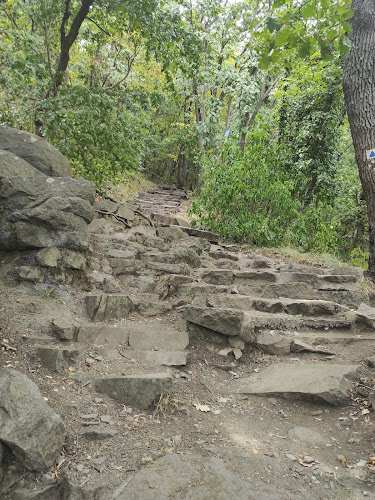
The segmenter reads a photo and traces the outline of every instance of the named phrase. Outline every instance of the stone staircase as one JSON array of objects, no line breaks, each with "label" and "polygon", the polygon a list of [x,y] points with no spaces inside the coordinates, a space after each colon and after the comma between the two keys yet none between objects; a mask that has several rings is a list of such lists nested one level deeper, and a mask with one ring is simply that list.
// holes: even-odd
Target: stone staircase
[{"label": "stone staircase", "polygon": [[[243,353],[256,349],[275,356],[298,356],[300,363],[277,363],[259,377],[250,377],[248,384],[233,382],[233,393],[269,394],[310,399],[337,404],[347,402],[348,379],[359,369],[359,362],[373,346],[375,317],[363,284],[363,274],[360,268],[322,268],[286,263],[280,259],[239,252],[237,247],[218,244],[218,235],[189,227],[181,218],[178,222],[174,214],[186,196],[185,192],[162,188],[140,196],[131,206],[121,206],[123,214],[133,211],[127,219],[134,227],[124,228],[108,214],[100,213],[91,225],[92,253],[84,287],[88,290],[82,301],[84,321],[74,327],[68,324],[65,329],[70,335],[60,334],[60,338],[70,338],[78,346],[89,347],[102,359],[114,361],[130,360],[141,367],[140,376],[151,369],[156,374],[166,366],[183,366],[187,364],[189,337],[199,334],[210,340],[216,336],[225,347],[217,350],[219,354],[239,360]],[[336,397],[325,397],[326,388],[322,388],[322,374],[328,374]],[[149,224],[140,224],[134,215],[141,210],[146,211]],[[290,380],[300,381],[295,391],[290,390]],[[326,360],[323,366],[316,365],[316,356]],[[152,318],[167,318],[162,325]],[[119,213],[119,209],[112,207],[112,213]],[[114,367],[111,378],[117,373]]]},{"label": "stone staircase", "polygon": [[[67,374],[73,366],[72,376],[77,383],[78,393],[87,386],[85,405],[89,409],[79,417],[104,432],[102,426],[108,424],[108,410],[97,416],[104,397],[124,406],[120,418],[130,418],[127,411],[148,410],[180,381],[193,382],[196,366],[203,366],[208,377],[219,378],[220,403],[240,412],[241,402],[256,396],[307,401],[306,405],[346,406],[351,403],[350,391],[354,382],[361,376],[365,359],[374,352],[375,310],[370,307],[361,268],[326,268],[305,266],[275,258],[243,252],[238,246],[222,244],[216,234],[180,225],[188,223],[174,213],[185,198],[175,190],[160,189],[141,197],[130,204],[119,207],[101,203],[100,213],[90,226],[91,252],[85,276],[73,292],[76,298],[76,319],[55,316],[48,337],[35,336],[23,339],[34,343],[43,369]],[[203,376],[196,384],[205,387],[206,399],[210,391]],[[263,356],[265,361],[256,366],[248,360]],[[216,419],[224,407],[208,413],[211,418]],[[207,350],[207,356],[195,353],[197,346]],[[121,213],[126,225],[111,215]],[[236,400],[238,407],[230,406],[230,399]],[[217,404],[212,395],[211,409]],[[217,370],[229,375],[221,377]],[[210,426],[219,426],[212,420]]]}]

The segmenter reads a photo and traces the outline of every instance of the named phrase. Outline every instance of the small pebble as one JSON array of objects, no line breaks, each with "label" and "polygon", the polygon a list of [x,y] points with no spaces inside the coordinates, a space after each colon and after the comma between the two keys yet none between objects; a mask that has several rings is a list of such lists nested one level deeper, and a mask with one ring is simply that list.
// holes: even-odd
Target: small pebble
[{"label": "small pebble", "polygon": [[315,462],[315,459],[313,457],[309,456],[304,456],[303,458],[303,462],[306,464],[311,464]]},{"label": "small pebble", "polygon": [[286,454],[286,457],[293,462],[296,462],[297,460],[297,459],[294,455],[290,454]]},{"label": "small pebble", "polygon": [[104,399],[102,398],[94,398],[93,401],[96,405],[97,404],[103,403]]}]

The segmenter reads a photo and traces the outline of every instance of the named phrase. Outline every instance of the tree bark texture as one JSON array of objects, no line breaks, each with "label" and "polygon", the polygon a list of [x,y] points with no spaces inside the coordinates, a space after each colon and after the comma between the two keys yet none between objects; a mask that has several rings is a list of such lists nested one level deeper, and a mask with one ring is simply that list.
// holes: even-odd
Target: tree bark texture
[{"label": "tree bark texture", "polygon": [[345,101],[355,152],[356,161],[367,207],[369,230],[370,255],[369,260],[369,274],[375,275],[375,164],[368,160],[366,151],[375,149],[375,4],[374,0],[352,0],[352,8],[354,15],[350,21],[352,25],[353,31],[351,35],[352,45],[350,52],[345,61],[343,79],[343,86]]}]

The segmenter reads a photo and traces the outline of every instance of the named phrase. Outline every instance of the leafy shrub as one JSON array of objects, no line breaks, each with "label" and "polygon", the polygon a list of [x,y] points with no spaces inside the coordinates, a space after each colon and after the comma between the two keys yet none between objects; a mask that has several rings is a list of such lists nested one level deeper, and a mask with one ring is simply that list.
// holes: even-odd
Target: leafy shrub
[{"label": "leafy shrub", "polygon": [[283,153],[277,145],[269,142],[266,136],[258,134],[250,138],[249,144],[244,152],[232,141],[226,142],[222,149],[211,150],[203,159],[202,186],[196,201],[193,205],[193,211],[198,217],[199,222],[212,230],[219,232],[223,237],[230,238],[255,245],[268,246],[276,246],[282,244],[287,237],[289,228],[293,220],[298,216],[297,207],[291,195],[291,186],[287,180],[282,178],[280,166],[280,159]]}]

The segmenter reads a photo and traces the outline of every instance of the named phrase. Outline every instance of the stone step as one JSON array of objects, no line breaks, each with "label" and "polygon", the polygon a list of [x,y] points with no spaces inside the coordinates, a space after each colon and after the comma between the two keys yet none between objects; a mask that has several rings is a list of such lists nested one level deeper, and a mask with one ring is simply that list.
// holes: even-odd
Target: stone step
[{"label": "stone step", "polygon": [[105,324],[97,325],[87,324],[80,327],[78,331],[77,341],[81,343],[85,343],[93,345],[106,345],[115,346],[124,344],[128,344],[130,332],[128,326],[113,326]]},{"label": "stone step", "polygon": [[276,283],[279,277],[278,273],[270,270],[268,271],[260,270],[236,270],[224,269],[216,270],[198,269],[197,271],[198,275],[203,282],[215,285],[238,285],[249,284],[253,286],[260,285],[268,285],[271,283]]},{"label": "stone step", "polygon": [[229,294],[218,294],[206,297],[204,296],[198,297],[193,301],[193,305],[204,307],[213,307],[215,308],[222,307],[247,311],[252,309],[263,312],[272,313],[283,313],[293,315],[316,316],[331,316],[348,311],[349,309],[333,302],[318,300],[277,299],[262,299],[239,295]]},{"label": "stone step", "polygon": [[230,383],[234,393],[268,396],[277,396],[289,399],[303,399],[317,403],[328,404],[336,406],[342,406],[350,403],[348,391],[351,385],[349,378],[353,378],[360,366],[350,365],[316,364],[298,364],[279,363],[268,366],[259,373],[254,374],[247,378]]},{"label": "stone step", "polygon": [[335,275],[330,273],[324,274],[318,274],[312,271],[310,272],[284,272],[286,271],[280,273],[280,276],[283,283],[306,283],[311,285],[315,287],[319,287],[319,285],[330,284],[345,284],[345,286],[350,286],[350,284],[359,283],[359,279],[357,276],[350,274],[346,275],[342,274]]},{"label": "stone step", "polygon": [[164,351],[142,350],[122,350],[122,355],[126,358],[130,360],[134,360],[141,364],[152,366],[183,366],[187,364],[187,357],[190,352],[184,351]]},{"label": "stone step", "polygon": [[104,377],[96,381],[95,386],[97,391],[101,393],[106,394],[122,404],[141,409],[148,409],[162,394],[166,394],[172,386],[172,376],[168,373],[153,373],[151,374],[146,374],[111,377]]},{"label": "stone step", "polygon": [[356,343],[367,342],[375,342],[375,335],[370,332],[364,332],[358,333],[355,331],[342,330],[338,329],[332,330],[308,330],[304,331],[303,329],[293,333],[294,337],[300,340],[308,343],[312,345],[325,345],[329,346],[334,345],[342,346]]},{"label": "stone step", "polygon": [[127,318],[130,312],[136,312],[146,317],[164,314],[172,309],[172,305],[167,302],[162,302],[158,300],[158,294],[153,294],[141,293],[137,295],[117,294],[105,294],[87,295],[85,299],[86,312],[89,318],[93,321],[99,322]]},{"label": "stone step", "polygon": [[279,330],[298,330],[303,328],[322,329],[326,328],[331,329],[339,328],[344,329],[351,329],[353,326],[353,320],[349,319],[344,316],[340,317],[297,317],[282,313],[276,314],[264,313],[256,311],[248,312],[232,309],[188,306],[184,309],[183,318],[190,322],[229,336],[238,336],[243,340],[247,342],[254,342],[258,330],[268,329]]},{"label": "stone step", "polygon": [[[322,289],[318,290],[307,284],[301,283],[290,283],[288,284],[270,284],[264,288],[261,294],[261,297],[266,298],[278,298],[305,299],[309,300],[310,299],[327,300],[355,309],[362,303],[368,304],[369,300],[367,292],[358,288],[357,290],[352,290],[340,289],[342,290]],[[238,291],[244,295],[246,291],[243,286],[242,288],[238,287]]]},{"label": "stone step", "polygon": [[181,226],[177,226],[180,227],[187,235],[205,239],[211,242],[212,243],[218,243],[221,237],[217,234],[209,231],[206,231],[190,227]]},{"label": "stone step", "polygon": [[231,288],[230,286],[225,286],[215,285],[200,283],[192,283],[190,284],[184,284],[176,286],[176,293],[181,301],[187,303],[193,301],[195,297],[205,297],[212,294],[220,294],[224,293],[226,294],[230,292]]},{"label": "stone step", "polygon": [[309,328],[310,329],[324,329],[328,330],[341,329],[345,329],[349,330],[353,328],[354,320],[343,315],[335,317],[299,317],[283,314],[277,314],[245,312],[242,319],[241,328],[239,336],[246,342],[253,342],[258,331],[262,331],[265,329],[279,330],[284,331],[297,330]]}]

